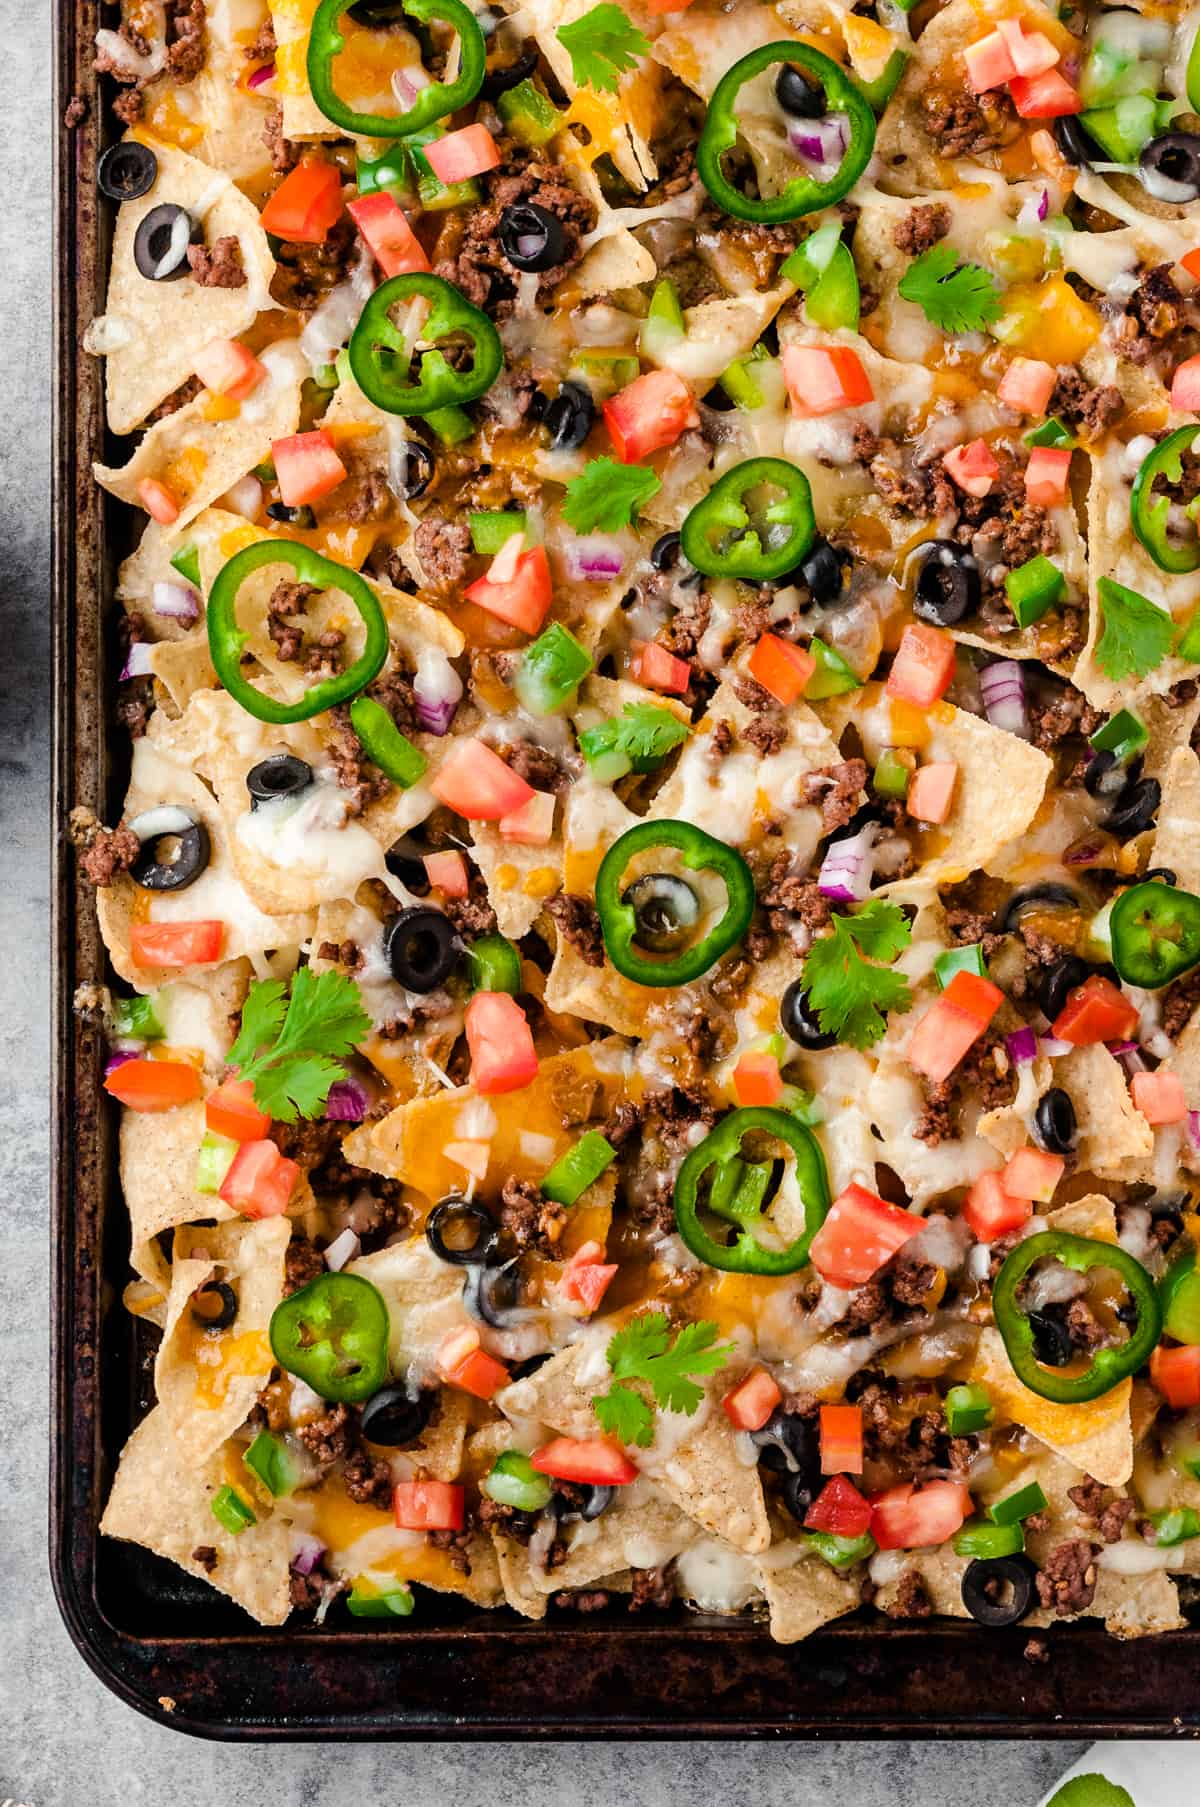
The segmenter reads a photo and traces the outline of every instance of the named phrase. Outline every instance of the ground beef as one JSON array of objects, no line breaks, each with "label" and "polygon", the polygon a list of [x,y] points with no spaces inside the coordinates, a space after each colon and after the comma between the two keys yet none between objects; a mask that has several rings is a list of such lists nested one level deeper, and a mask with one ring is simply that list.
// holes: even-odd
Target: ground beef
[{"label": "ground beef", "polygon": [[789,933],[798,922],[814,933],[828,926],[833,914],[831,902],[821,893],[817,881],[790,872],[791,853],[781,852],[772,862],[760,900],[767,913],[769,925],[777,933]]},{"label": "ground beef", "polygon": [[632,1587],[628,1610],[635,1612],[648,1608],[662,1610],[669,1606],[675,1598],[673,1580],[674,1562],[651,1568],[631,1568]]},{"label": "ground beef", "polygon": [[1082,1352],[1090,1353],[1101,1347],[1109,1340],[1107,1334],[1094,1315],[1084,1299],[1080,1298],[1070,1301],[1066,1312],[1065,1325],[1073,1347]]},{"label": "ground beef", "polygon": [[296,1434],[317,1463],[322,1477],[340,1462],[343,1466],[343,1478],[348,1496],[357,1503],[389,1507],[391,1503],[393,1482],[389,1463],[374,1457],[363,1447],[360,1412],[358,1408],[337,1403],[318,1419],[299,1428]]},{"label": "ground beef", "polygon": [[863,1369],[847,1385],[847,1400],[858,1404],[862,1412],[865,1456],[870,1463],[879,1464],[898,1480],[917,1479],[932,1468],[949,1468],[951,1448],[936,1388],[931,1381],[903,1382]]},{"label": "ground beef", "polygon": [[935,1082],[921,1080],[926,1103],[912,1134],[930,1146],[936,1146],[942,1141],[956,1138],[960,1131],[961,1111],[968,1101],[977,1101],[985,1113],[1009,1104],[1016,1095],[1016,1075],[1010,1063],[1000,1064],[998,1057],[1004,1039],[1000,1031],[987,1031],[971,1048],[947,1080]]},{"label": "ground beef", "polygon": [[315,1611],[324,1596],[325,1587],[323,1577],[316,1571],[305,1575],[292,1570],[288,1575],[289,1603],[293,1610]]},{"label": "ground beef", "polygon": [[176,83],[185,84],[193,80],[203,69],[205,60],[205,34],[206,12],[205,0],[163,0],[166,19],[167,65],[170,76]]},{"label": "ground beef", "polygon": [[1056,384],[1047,406],[1047,414],[1059,418],[1068,426],[1081,428],[1085,437],[1091,439],[1097,438],[1119,417],[1124,407],[1124,399],[1119,388],[1113,385],[1091,386],[1073,366],[1063,366],[1058,369]]},{"label": "ground beef", "polygon": [[218,1553],[215,1547],[210,1545],[202,1545],[195,1548],[192,1552],[192,1559],[198,1563],[210,1574],[215,1570],[218,1560]]},{"label": "ground beef", "polygon": [[295,618],[304,616],[309,602],[318,592],[315,585],[289,580],[280,580],[269,598],[267,612],[268,633],[281,661],[292,662],[300,660],[305,644],[305,629]]},{"label": "ground beef", "polygon": [[914,258],[945,238],[951,228],[952,220],[950,209],[943,203],[915,205],[892,229],[892,240],[897,249]]},{"label": "ground beef", "polygon": [[567,1214],[562,1206],[545,1198],[537,1186],[530,1182],[509,1175],[503,1185],[499,1217],[501,1227],[509,1244],[520,1254],[531,1250],[548,1259],[554,1258],[566,1223]]},{"label": "ground beef", "polygon": [[556,1607],[573,1610],[585,1614],[605,1610],[611,1603],[610,1595],[605,1590],[595,1589],[576,1591],[563,1591],[553,1595],[553,1603]]},{"label": "ground beef", "polygon": [[708,1062],[716,1051],[719,1040],[719,1031],[708,1008],[698,1007],[691,1013],[683,1032],[683,1041],[695,1060],[701,1064]]},{"label": "ground beef", "polygon": [[666,1235],[676,1230],[673,1195],[676,1174],[694,1139],[697,1124],[708,1130],[716,1120],[716,1112],[702,1092],[677,1086],[649,1091],[640,1103],[640,1138],[635,1142],[631,1129],[618,1145],[622,1185],[633,1224]]},{"label": "ground beef", "polygon": [[743,731],[743,739],[756,749],[762,757],[771,757],[780,751],[787,738],[787,725],[780,717],[764,715],[757,716]]},{"label": "ground beef", "polygon": [[1188,974],[1169,985],[1163,993],[1162,1010],[1162,1028],[1170,1039],[1177,1039],[1200,1004],[1200,966]]},{"label": "ground beef", "polygon": [[342,1403],[331,1406],[321,1417],[298,1427],[297,1436],[318,1465],[322,1477],[339,1462],[345,1460],[354,1450],[356,1443],[355,1423],[350,1407]]},{"label": "ground beef", "polygon": [[483,1494],[475,1514],[476,1521],[482,1529],[499,1529],[505,1536],[526,1545],[532,1535],[535,1523],[535,1515],[496,1501]]},{"label": "ground beef", "polygon": [[428,515],[421,521],[414,535],[413,546],[424,577],[424,587],[434,595],[447,596],[462,588],[468,573],[472,550],[470,529],[465,521],[447,519],[437,515]]},{"label": "ground beef", "polygon": [[239,289],[247,286],[247,276],[244,268],[240,243],[236,235],[227,235],[217,239],[212,246],[190,245],[187,250],[187,257],[193,278],[201,288]]},{"label": "ground beef", "polygon": [[731,678],[730,683],[736,697],[744,706],[757,713],[764,713],[776,709],[776,702],[770,693],[753,678],[746,674],[738,673]]},{"label": "ground beef", "polygon": [[[373,1457],[361,1446],[351,1452],[345,1463],[343,1478],[347,1494],[356,1503],[373,1505],[385,1509],[392,1507],[394,1483],[389,1463],[385,1459]],[[361,1437],[360,1423],[356,1420],[356,1427]]]},{"label": "ground beef", "polygon": [[344,491],[341,512],[346,520],[355,524],[379,521],[387,518],[393,511],[393,497],[385,473],[381,470],[371,470],[353,478]]},{"label": "ground beef", "polygon": [[557,757],[547,749],[530,740],[521,739],[499,749],[512,770],[536,790],[562,794],[570,787],[570,777]]},{"label": "ground beef", "polygon": [[603,1126],[603,1134],[612,1146],[619,1150],[626,1145],[642,1124],[644,1113],[642,1105],[631,1100],[621,1100],[615,1107]]},{"label": "ground beef", "polygon": [[284,1295],[289,1296],[326,1271],[324,1256],[313,1241],[295,1232],[285,1251],[285,1270]]},{"label": "ground beef", "polygon": [[1083,1516],[1095,1522],[1099,1536],[1104,1544],[1111,1544],[1120,1540],[1125,1523],[1137,1508],[1131,1498],[1117,1497],[1091,1476],[1086,1476],[1084,1482],[1067,1490],[1067,1496]]},{"label": "ground beef", "polygon": [[992,927],[993,917],[989,914],[981,913],[963,906],[949,905],[945,910],[944,918],[948,936],[952,943],[959,946],[981,944],[984,958],[989,958],[1005,940],[1005,936],[995,932]]},{"label": "ground beef", "polygon": [[274,105],[268,114],[262,134],[263,141],[268,151],[272,170],[280,174],[285,174],[295,167],[300,158],[300,148],[285,137],[282,128],[282,108]]},{"label": "ground beef", "polygon": [[93,885],[100,887],[111,885],[116,874],[130,870],[139,857],[141,845],[136,835],[127,827],[122,825],[115,829],[99,828],[81,856],[80,864],[84,874]]},{"label": "ground beef", "polygon": [[734,731],[731,723],[726,719],[721,719],[715,722],[706,750],[706,757],[715,764],[723,760],[732,749],[734,742]]},{"label": "ground beef", "polygon": [[454,283],[472,303],[500,317],[510,312],[520,275],[501,250],[499,228],[504,209],[518,202],[531,202],[554,215],[563,229],[563,251],[558,263],[539,274],[538,296],[553,289],[580,257],[580,238],[596,224],[596,208],[572,184],[566,167],[532,160],[520,168],[508,161],[492,177],[486,203],[471,210],[457,210],[448,218],[435,248],[434,274]]},{"label": "ground beef", "polygon": [[260,26],[256,40],[242,52],[246,60],[253,64],[264,64],[274,59],[277,46],[273,20],[269,16]]},{"label": "ground beef", "polygon": [[1125,318],[1134,322],[1139,333],[1153,340],[1168,338],[1178,330],[1184,313],[1184,298],[1174,282],[1171,263],[1164,263],[1149,270],[1125,305]]},{"label": "ground beef", "polygon": [[687,658],[694,654],[703,635],[708,628],[711,614],[711,600],[706,592],[698,591],[688,597],[686,605],[677,611],[656,638],[658,643],[677,656]]},{"label": "ground beef", "polygon": [[910,451],[894,440],[880,437],[860,422],[853,429],[853,457],[866,467],[878,493],[887,506],[901,512],[932,518],[942,516],[958,518],[958,493],[940,465],[919,465],[914,462]]},{"label": "ground beef", "polygon": [[427,1541],[431,1547],[444,1552],[456,1570],[466,1576],[472,1572],[469,1553],[470,1531],[439,1530],[427,1532]]},{"label": "ground beef", "polygon": [[469,877],[468,896],[464,899],[446,899],[444,904],[445,912],[458,933],[466,939],[496,933],[498,926],[496,914],[488,899],[486,883],[477,872],[472,871]]},{"label": "ground beef", "polygon": [[827,834],[847,824],[858,810],[867,781],[867,765],[862,758],[855,758],[820,769],[804,778],[802,793],[804,802],[821,807],[823,827]]},{"label": "ground beef", "polygon": [[1062,1616],[1085,1611],[1094,1599],[1097,1577],[1095,1561],[1096,1546],[1086,1540],[1076,1539],[1059,1545],[1052,1552],[1035,1579],[1041,1606]]},{"label": "ground beef", "polygon": [[145,422],[146,426],[152,426],[161,420],[169,417],[194,400],[202,393],[204,386],[198,377],[194,376],[188,378],[157,405],[146,417]]},{"label": "ground beef", "polygon": [[867,1283],[853,1294],[846,1312],[835,1327],[847,1335],[860,1335],[890,1321],[899,1321],[915,1309],[920,1309],[936,1278],[937,1268],[933,1263],[902,1250]]},{"label": "ground beef", "polygon": [[932,86],[922,94],[921,104],[926,132],[946,158],[979,155],[999,148],[1011,140],[1021,127],[1006,91],[998,90],[976,96],[963,89],[948,90]]},{"label": "ground beef", "polygon": [[137,740],[144,736],[154,710],[153,679],[147,677],[130,680],[123,684],[115,709],[116,720],[128,730],[132,739]]},{"label": "ground beef", "polygon": [[1048,695],[1033,702],[1030,709],[1031,738],[1035,747],[1049,752],[1069,737],[1087,737],[1103,722],[1104,714],[1092,707],[1082,693],[1065,682]]},{"label": "ground beef", "polygon": [[357,255],[358,241],[354,221],[344,212],[329,230],[322,242],[317,244],[280,241],[275,248],[276,271],[271,284],[271,297],[279,305],[306,315],[314,311],[328,292],[346,279]]},{"label": "ground beef", "polygon": [[369,759],[352,725],[348,705],[338,705],[328,713],[333,732],[327,746],[328,755],[335,770],[338,786],[347,793],[345,801],[347,816],[359,817],[371,803],[388,793],[390,781]]},{"label": "ground beef", "polygon": [[585,896],[560,892],[546,901],[545,909],[555,922],[560,934],[588,966],[598,968],[604,965],[604,945],[598,913],[592,900]]},{"label": "ground beef", "polygon": [[900,1577],[895,1597],[885,1610],[889,1618],[925,1618],[932,1615],[933,1606],[920,1574],[916,1570],[906,1569]]}]

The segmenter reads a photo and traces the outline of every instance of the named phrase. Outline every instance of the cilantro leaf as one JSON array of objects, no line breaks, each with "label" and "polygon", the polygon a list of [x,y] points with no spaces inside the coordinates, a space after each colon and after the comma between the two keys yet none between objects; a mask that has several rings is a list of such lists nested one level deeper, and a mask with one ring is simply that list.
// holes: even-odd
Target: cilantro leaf
[{"label": "cilantro leaf", "polygon": [[647,703],[625,704],[621,717],[611,717],[591,728],[583,730],[579,736],[579,748],[590,765],[616,754],[629,762],[624,769],[642,773],[653,771],[673,749],[687,738],[690,728],[667,708]]},{"label": "cilantro leaf", "polygon": [[608,1344],[607,1359],[617,1382],[605,1394],[593,1400],[593,1407],[604,1429],[619,1437],[622,1442],[648,1447],[653,1436],[653,1416],[649,1405],[623,1381],[640,1380],[648,1383],[659,1407],[693,1416],[703,1398],[703,1390],[690,1376],[712,1374],[722,1367],[734,1349],[732,1344],[714,1346],[719,1327],[706,1319],[685,1325],[672,1338],[668,1319],[663,1313],[654,1312],[635,1317],[616,1334]]},{"label": "cilantro leaf", "polygon": [[892,961],[908,946],[912,935],[899,906],[884,900],[867,901],[853,916],[834,916],[831,935],[815,941],[803,966],[802,979],[812,1007],[816,1010],[821,1030],[862,1051],[886,1034],[888,1011],[907,1012],[913,1002],[907,978],[883,965],[871,964],[872,959]]},{"label": "cilantro leaf", "polygon": [[1136,592],[1106,577],[1101,577],[1097,586],[1104,629],[1096,646],[1096,663],[1107,676],[1117,682],[1131,676],[1141,678],[1157,667],[1169,651],[1174,631],[1173,619],[1166,611]]},{"label": "cilantro leaf", "polygon": [[653,1438],[653,1409],[633,1390],[623,1385],[614,1384],[608,1393],[593,1399],[593,1408],[604,1432],[614,1436],[623,1444],[648,1448]]},{"label": "cilantro leaf", "polygon": [[632,23],[621,7],[608,0],[603,1],[571,23],[558,28],[556,34],[571,58],[573,79],[578,86],[589,86],[598,91],[617,93],[621,74],[633,69],[639,57],[650,50],[649,40]]},{"label": "cilantro leaf", "polygon": [[661,489],[661,481],[653,471],[637,465],[621,465],[606,456],[591,461],[581,474],[568,484],[562,507],[564,518],[577,532],[586,533],[596,529],[612,532],[635,522],[640,508]]},{"label": "cilantro leaf", "polygon": [[962,262],[952,247],[943,241],[932,246],[913,261],[898,285],[898,294],[920,306],[929,320],[943,331],[952,334],[979,330],[1001,313],[1000,288],[992,274],[981,266],[968,261]]},{"label": "cilantro leaf", "polygon": [[283,983],[273,980],[252,985],[244,1006],[241,1032],[230,1053],[230,1062],[238,1067],[241,1078],[251,1080],[259,1107],[281,1122],[292,1123],[299,1116],[311,1118],[319,1114],[334,1083],[344,1075],[339,1059],[349,1054],[371,1027],[355,980],[330,969],[317,975],[308,967],[300,967],[293,978],[290,998],[285,1008]]}]

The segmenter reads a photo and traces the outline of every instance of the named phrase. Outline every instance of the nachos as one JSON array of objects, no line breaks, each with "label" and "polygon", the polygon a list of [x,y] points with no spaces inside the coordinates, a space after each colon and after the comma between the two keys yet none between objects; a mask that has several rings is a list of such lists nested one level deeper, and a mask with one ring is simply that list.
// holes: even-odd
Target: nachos
[{"label": "nachos", "polygon": [[622,0],[137,0],[96,37],[121,131],[98,165],[114,223],[108,297],[85,342],[104,363],[112,455],[94,472],[131,524],[115,592],[124,655],[113,706],[133,745],[119,820],[73,819],[112,974],[81,1003],[103,1018],[131,1237],[126,1307],[153,1327],[155,1403],[121,1454],[102,1529],[171,1558],[264,1623],[421,1615],[431,1590],[530,1618],[679,1609],[756,1618],[785,1644],[855,1610],[1033,1628],[1091,1613],[1122,1638],[1179,1626],[1200,1561],[1200,14],[1031,0]]}]

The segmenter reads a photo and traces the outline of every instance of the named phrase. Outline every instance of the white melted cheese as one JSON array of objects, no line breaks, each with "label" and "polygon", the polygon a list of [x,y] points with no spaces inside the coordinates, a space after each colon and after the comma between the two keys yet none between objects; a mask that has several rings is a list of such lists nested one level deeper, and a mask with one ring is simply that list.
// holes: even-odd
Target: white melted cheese
[{"label": "white melted cheese", "polygon": [[347,794],[335,783],[317,781],[299,798],[267,799],[238,817],[234,831],[238,841],[272,866],[320,877],[322,898],[352,897],[362,881],[374,877],[390,882],[379,842],[347,813]]},{"label": "white melted cheese", "polygon": [[734,1613],[745,1607],[758,1593],[757,1571],[751,1560],[728,1544],[713,1538],[699,1538],[679,1555],[675,1571],[678,1590],[701,1611],[717,1613]]}]

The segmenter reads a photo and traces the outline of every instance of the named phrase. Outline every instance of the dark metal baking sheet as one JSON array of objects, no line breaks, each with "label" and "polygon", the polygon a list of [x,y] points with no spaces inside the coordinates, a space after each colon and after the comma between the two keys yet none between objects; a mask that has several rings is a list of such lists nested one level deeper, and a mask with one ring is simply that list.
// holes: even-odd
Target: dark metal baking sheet
[{"label": "dark metal baking sheet", "polygon": [[77,1648],[102,1680],[133,1707],[191,1733],[231,1739],[414,1738],[450,1740],[636,1737],[1139,1736],[1200,1734],[1200,1627],[1156,1639],[1119,1644],[1090,1622],[1051,1631],[1049,1664],[1028,1664],[1021,1628],[995,1635],[949,1621],[894,1626],[863,1613],[789,1649],[748,1624],[685,1615],[639,1624],[620,1611],[583,1621],[569,1615],[537,1625],[426,1593],[409,1628],[261,1630],[219,1595],[147,1553],[99,1539],[96,1529],[115,1458],[147,1400],[149,1351],[119,1301],[127,1267],[127,1234],[115,1169],[114,1120],[102,1090],[99,1038],[73,1015],[76,986],[104,978],[104,956],[87,887],[79,888],[63,829],[70,808],[86,804],[111,821],[119,810],[127,755],[106,714],[114,650],[109,600],[125,522],[91,480],[91,461],[105,450],[99,365],[79,350],[83,328],[102,309],[110,223],[97,203],[93,168],[106,134],[90,59],[99,10],[95,0],[56,0],[58,118],[77,94],[88,108],[82,125],[61,131],[56,170],[58,233],[54,484],[55,802],[58,832],[54,892],[53,1462],[50,1537],[55,1594]]}]

